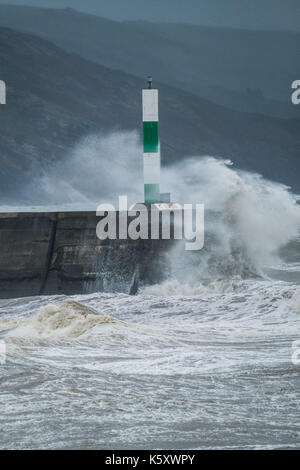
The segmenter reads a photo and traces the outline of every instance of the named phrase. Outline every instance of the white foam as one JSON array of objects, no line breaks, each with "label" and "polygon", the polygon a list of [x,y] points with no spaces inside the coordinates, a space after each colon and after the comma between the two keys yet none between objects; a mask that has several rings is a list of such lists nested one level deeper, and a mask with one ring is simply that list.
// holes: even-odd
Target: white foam
[{"label": "white foam", "polygon": [[84,335],[92,330],[96,326],[104,324],[115,324],[120,322],[111,316],[98,314],[95,310],[91,308],[72,300],[63,302],[58,304],[49,304],[40,308],[38,312],[30,317],[24,319],[19,322],[17,327],[8,334],[8,338],[13,339],[17,338],[24,340],[45,342],[54,341],[69,341],[84,337]]}]

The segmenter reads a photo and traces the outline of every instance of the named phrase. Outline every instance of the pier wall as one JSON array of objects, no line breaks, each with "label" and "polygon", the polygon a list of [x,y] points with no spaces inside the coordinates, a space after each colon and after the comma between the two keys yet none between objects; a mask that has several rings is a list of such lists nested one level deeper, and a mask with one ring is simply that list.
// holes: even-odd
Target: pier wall
[{"label": "pier wall", "polygon": [[166,251],[172,241],[164,240],[108,240],[100,241],[96,235],[96,226],[100,219],[95,212],[71,212],[33,213],[0,213],[0,298],[10,298],[28,296],[60,294],[80,294],[98,292],[125,292],[129,294],[135,294],[140,285],[152,284],[160,280],[165,269],[166,259]]}]

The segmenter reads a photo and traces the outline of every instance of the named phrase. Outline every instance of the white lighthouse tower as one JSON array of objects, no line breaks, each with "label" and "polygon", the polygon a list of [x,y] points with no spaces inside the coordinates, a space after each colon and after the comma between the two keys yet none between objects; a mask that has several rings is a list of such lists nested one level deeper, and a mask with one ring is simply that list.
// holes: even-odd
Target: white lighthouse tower
[{"label": "white lighthouse tower", "polygon": [[144,200],[146,204],[153,204],[161,202],[160,191],[160,149],[158,123],[159,122],[158,113],[158,90],[152,88],[152,78],[148,76],[148,88],[143,90],[142,94],[143,106],[143,144],[144,176]]}]

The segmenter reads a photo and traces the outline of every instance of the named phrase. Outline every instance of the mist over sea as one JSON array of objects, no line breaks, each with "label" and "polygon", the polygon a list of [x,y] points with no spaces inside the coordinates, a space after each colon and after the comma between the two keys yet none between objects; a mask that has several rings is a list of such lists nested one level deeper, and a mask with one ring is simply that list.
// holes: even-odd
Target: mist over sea
[{"label": "mist over sea", "polygon": [[[297,198],[283,185],[265,180],[259,175],[238,171],[231,162],[211,157],[193,157],[163,169],[164,190],[171,191],[174,203],[205,203],[205,247],[199,253],[187,253],[180,241],[168,253],[166,280],[162,283],[140,288],[136,296],[107,292],[71,296],[55,296],[0,300],[0,340],[6,344],[6,362],[0,366],[1,448],[120,449],[216,449],[300,448],[300,366],[293,360],[295,349],[294,342],[300,340],[300,209]],[[95,209],[99,202],[117,202],[118,195],[128,195],[130,204],[141,199],[142,189],[138,176],[141,172],[139,141],[135,132],[91,137],[80,143],[60,166],[48,169],[35,184],[23,189],[23,209],[86,208]],[[16,201],[9,201],[1,210],[21,210]],[[119,163],[120,148],[128,153]],[[106,159],[98,158],[99,153],[106,155]],[[101,174],[102,187],[97,186]]]}]

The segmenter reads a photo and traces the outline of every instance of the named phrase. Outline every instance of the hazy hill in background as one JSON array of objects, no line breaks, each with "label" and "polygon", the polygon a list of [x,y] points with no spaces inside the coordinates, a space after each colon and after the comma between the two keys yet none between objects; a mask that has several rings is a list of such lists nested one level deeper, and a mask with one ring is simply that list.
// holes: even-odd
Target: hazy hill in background
[{"label": "hazy hill in background", "polygon": [[299,0],[191,0],[185,2],[181,0],[130,0],[126,2],[121,0],[70,0],[1,0],[0,3],[14,4],[15,3],[34,6],[57,8],[72,7],[78,10],[119,21],[130,20],[139,20],[171,22],[181,22],[211,26],[240,28],[258,30],[273,30],[300,31],[300,5]]},{"label": "hazy hill in background", "polygon": [[[103,132],[120,129],[138,129],[141,133],[141,88],[145,85],[145,81],[119,71],[112,70],[88,61],[77,55],[68,53],[37,37],[0,27],[0,62],[1,78],[7,82],[7,106],[0,106],[0,177],[1,199],[16,197],[21,193],[23,184],[48,166],[62,159],[77,141],[91,132]],[[210,155],[231,158],[238,167],[257,171],[272,179],[292,185],[294,189],[300,190],[299,176],[300,166],[299,156],[300,146],[300,121],[271,118],[259,115],[242,113],[221,107],[188,93],[156,82],[160,90],[160,128],[163,162],[168,164],[190,155]]]},{"label": "hazy hill in background", "polygon": [[176,86],[222,105],[246,112],[256,112],[281,117],[299,117],[299,111],[291,102],[291,84],[298,76],[298,66],[300,59],[300,33],[284,32],[269,32],[207,27],[178,24],[158,24],[142,22],[121,23],[78,12],[70,9],[60,10],[0,5],[0,25],[41,36],[70,52],[75,52],[88,59],[110,68],[122,70],[140,77],[152,74],[156,79],[172,86]]}]

